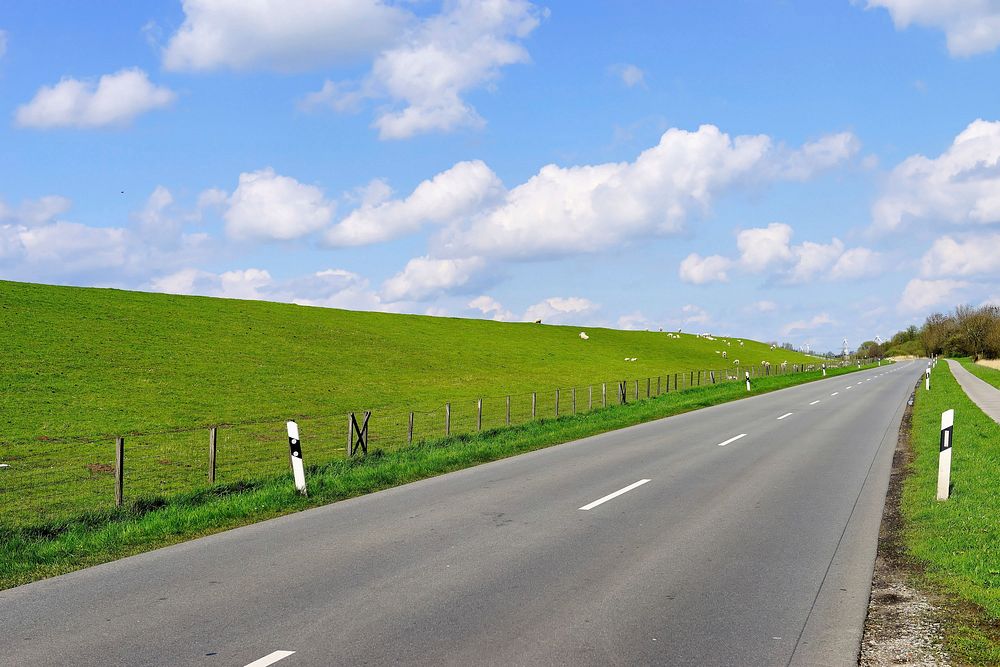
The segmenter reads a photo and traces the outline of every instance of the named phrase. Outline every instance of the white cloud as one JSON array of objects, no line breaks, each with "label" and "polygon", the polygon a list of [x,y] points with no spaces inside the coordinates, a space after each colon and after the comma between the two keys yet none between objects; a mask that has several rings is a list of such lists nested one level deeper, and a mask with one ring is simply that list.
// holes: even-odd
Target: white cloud
[{"label": "white cloud", "polygon": [[382,139],[401,139],[428,132],[445,132],[464,127],[479,128],[485,121],[462,97],[468,91],[491,85],[499,76],[503,66],[529,62],[529,55],[521,43],[539,24],[542,13],[526,0],[454,0],[447,3],[443,12],[414,23],[392,44],[378,54],[368,75],[358,83],[325,81],[320,91],[306,95],[300,102],[300,108],[307,110],[330,108],[337,111],[355,111],[367,100],[389,100],[390,107],[381,111],[373,123]]},{"label": "white cloud", "polygon": [[199,218],[203,210],[223,207],[228,201],[229,195],[224,190],[217,188],[210,188],[199,193],[196,208]]},{"label": "white cloud", "polygon": [[308,69],[331,64],[347,63],[361,56],[369,56],[393,41],[395,37],[413,18],[409,13],[378,0],[255,0],[250,7],[245,0],[183,0],[184,23],[170,39],[163,53],[163,63],[167,70],[212,70],[221,68],[246,69],[258,66],[283,71]]},{"label": "white cloud", "polygon": [[878,275],[883,271],[884,263],[881,254],[864,247],[848,249],[839,257],[828,274],[832,280],[851,280]]},{"label": "white cloud", "polygon": [[[785,223],[771,223],[765,228],[750,228],[737,233],[737,247],[741,254],[738,263],[721,256],[713,256],[698,264],[701,259],[696,253],[685,260],[692,275],[688,278],[698,277],[694,269],[703,269],[706,282],[713,276],[703,265],[711,258],[714,266],[725,269],[740,268],[751,273],[770,272],[774,278],[785,284],[800,284],[818,279],[837,280],[857,279],[881,273],[881,255],[867,248],[861,247],[845,250],[844,243],[835,237],[829,244],[806,241],[797,245],[792,245],[793,228]],[[695,282],[692,278],[686,281]]]},{"label": "white cloud", "polygon": [[901,312],[917,312],[926,310],[931,307],[951,301],[955,293],[969,287],[969,282],[950,280],[924,280],[915,278],[909,281],[904,290],[898,307]]},{"label": "white cloud", "polygon": [[97,82],[65,78],[53,86],[42,86],[31,101],[17,109],[15,116],[16,123],[21,127],[44,128],[65,127],[88,128],[127,124],[140,114],[172,104],[176,97],[175,93],[164,87],[153,86],[146,73],[137,67],[102,76]]},{"label": "white cloud", "polygon": [[303,184],[292,178],[276,174],[273,169],[268,168],[250,173],[240,173],[238,186],[229,199],[229,205],[223,216],[226,222],[226,232],[232,238],[241,240],[254,239],[291,240],[319,230],[328,225],[334,213],[335,204],[326,200],[319,187]]},{"label": "white cloud", "polygon": [[434,177],[419,184],[407,199],[385,201],[384,183],[365,196],[369,200],[328,231],[325,238],[330,245],[345,246],[369,244],[388,240],[417,230],[425,224],[442,224],[463,219],[495,201],[503,195],[503,185],[498,178],[483,162],[461,162]]},{"label": "white cloud", "polygon": [[49,223],[57,217],[70,209],[73,202],[68,198],[57,195],[47,195],[34,200],[23,200],[16,209],[11,209],[0,199],[0,222],[12,222],[29,227],[33,227]]},{"label": "white cloud", "polygon": [[545,323],[556,324],[582,324],[586,316],[594,314],[599,306],[586,298],[578,297],[551,297],[531,306],[525,312],[524,319],[528,321],[541,320]]},{"label": "white cloud", "polygon": [[32,267],[39,272],[33,275],[69,275],[91,271],[98,269],[110,271],[125,266],[128,260],[128,238],[126,230],[119,228],[106,228],[90,227],[76,223],[59,221],[39,226],[31,227],[23,225],[0,225],[0,257],[23,266]]},{"label": "white cloud", "polygon": [[383,52],[374,62],[368,85],[380,94],[404,105],[402,109],[386,111],[377,117],[374,123],[382,139],[398,139],[433,131],[447,131],[460,127],[480,127],[484,122],[477,112],[462,99],[461,94],[498,79],[502,66],[527,62],[530,56],[519,41],[527,37],[539,23],[538,13],[531,4],[522,0],[494,0],[490,2],[475,0],[456,0],[446,13],[428,19],[399,45]]},{"label": "white cloud", "polygon": [[781,223],[771,223],[765,228],[753,228],[740,231],[737,236],[737,247],[741,255],[741,263],[751,271],[761,271],[777,263],[784,263],[790,261],[793,256],[790,246],[790,242],[793,232],[789,225]]},{"label": "white cloud", "polygon": [[[714,198],[726,189],[764,179],[789,178],[788,151],[775,149],[766,135],[732,137],[707,124],[692,132],[672,128],[664,133],[658,145],[642,152],[635,161],[571,167],[547,165],[525,183],[510,190],[500,205],[483,211],[466,225],[452,227],[440,241],[442,254],[474,255],[521,259],[601,251],[637,237],[677,233],[690,216],[709,212]],[[797,160],[795,178],[802,176],[801,160]],[[820,162],[828,165],[825,155]]]},{"label": "white cloud", "polygon": [[496,321],[512,321],[514,317],[513,313],[503,307],[501,303],[491,297],[485,295],[481,295],[468,303],[467,306],[478,311]]},{"label": "white cloud", "polygon": [[901,162],[891,173],[885,191],[873,206],[872,213],[876,229],[893,230],[911,220],[925,220],[931,223],[946,222],[957,224],[986,224],[1000,222],[1000,122],[976,120],[958,135],[948,149],[936,158],[914,155]]},{"label": "white cloud", "polygon": [[830,268],[844,255],[844,244],[838,239],[834,238],[830,244],[824,244],[806,241],[799,245],[792,248],[792,252],[795,257],[795,263],[785,277],[785,281],[792,284],[806,283],[823,274],[829,275]]},{"label": "white cloud", "polygon": [[816,141],[807,143],[797,150],[784,149],[780,151],[775,166],[779,179],[807,181],[819,172],[839,165],[856,155],[861,147],[860,141],[852,132],[842,132],[837,134],[823,136]]},{"label": "white cloud", "polygon": [[923,257],[921,263],[921,272],[924,277],[955,276],[970,276],[980,274],[1000,274],[1000,234],[972,236],[961,242],[948,235],[936,240],[930,249]]},{"label": "white cloud", "polygon": [[693,284],[704,284],[712,282],[728,282],[727,271],[732,267],[732,260],[719,255],[713,255],[702,258],[698,253],[692,253],[683,260],[679,267],[679,276],[682,281]]},{"label": "white cloud", "polygon": [[225,298],[264,300],[268,297],[260,290],[272,285],[272,277],[268,271],[260,269],[235,270],[217,274],[197,269],[189,268],[152,280],[151,284],[153,291],[189,295],[194,294]]},{"label": "white cloud", "polygon": [[281,282],[275,281],[267,270],[253,268],[216,273],[195,268],[187,268],[155,278],[148,285],[155,291],[178,294],[193,294],[216,297],[275,301],[303,305],[373,311],[394,311],[393,307],[382,303],[378,297],[371,289],[368,281],[355,273],[340,269],[327,269]]},{"label": "white cloud", "polygon": [[888,10],[897,29],[905,29],[912,24],[941,29],[945,32],[949,53],[954,56],[968,56],[994,50],[1000,43],[1000,3],[990,0],[868,0],[868,8],[884,8]]},{"label": "white cloud", "polygon": [[785,325],[782,329],[782,335],[787,336],[795,331],[816,329],[835,322],[827,313],[821,313],[808,320],[797,320]]},{"label": "white cloud", "polygon": [[777,305],[775,302],[767,300],[761,300],[751,304],[751,308],[756,311],[762,313],[772,312],[777,309]]},{"label": "white cloud", "polygon": [[682,320],[684,324],[703,325],[707,324],[711,321],[711,317],[705,309],[694,304],[687,304],[681,308],[682,316]]},{"label": "white cloud", "polygon": [[608,70],[620,79],[625,86],[631,88],[638,86],[646,87],[645,79],[643,70],[633,64],[622,64],[613,66]]},{"label": "white cloud", "polygon": [[386,280],[382,287],[382,296],[386,302],[403,301],[417,301],[426,300],[447,292],[458,291],[472,287],[487,264],[483,259],[476,257],[461,259],[436,259],[425,256],[411,259],[400,273]]},{"label": "white cloud", "polygon": [[634,311],[634,312],[622,315],[618,318],[617,323],[618,328],[624,330],[645,330],[651,328],[650,322],[641,311]]}]

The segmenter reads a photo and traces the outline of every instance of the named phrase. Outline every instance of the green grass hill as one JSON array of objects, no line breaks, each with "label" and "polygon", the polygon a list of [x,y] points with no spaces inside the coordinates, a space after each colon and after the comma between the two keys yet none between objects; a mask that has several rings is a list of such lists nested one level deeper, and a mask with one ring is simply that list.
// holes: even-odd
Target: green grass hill
[{"label": "green grass hill", "polygon": [[336,415],[363,409],[432,410],[446,402],[536,391],[548,397],[551,389],[658,376],[697,369],[732,369],[736,358],[744,368],[768,360],[772,365],[814,363],[816,358],[740,339],[707,339],[685,333],[678,338],[662,333],[349,311],[276,303],[44,285],[0,281],[0,345],[5,359],[0,368],[0,445],[106,438],[111,435],[317,415]]}]

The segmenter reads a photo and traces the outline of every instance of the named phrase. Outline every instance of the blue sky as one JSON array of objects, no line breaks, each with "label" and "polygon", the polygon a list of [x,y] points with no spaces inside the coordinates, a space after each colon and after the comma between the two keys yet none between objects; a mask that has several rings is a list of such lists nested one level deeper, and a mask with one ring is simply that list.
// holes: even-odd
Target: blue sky
[{"label": "blue sky", "polygon": [[891,333],[959,303],[1000,303],[1000,97],[997,84],[1000,2],[913,0],[801,2],[382,2],[375,0],[257,0],[189,0],[182,2],[7,2],[0,21],[0,278],[284,301],[357,309],[735,334],[828,350]]}]

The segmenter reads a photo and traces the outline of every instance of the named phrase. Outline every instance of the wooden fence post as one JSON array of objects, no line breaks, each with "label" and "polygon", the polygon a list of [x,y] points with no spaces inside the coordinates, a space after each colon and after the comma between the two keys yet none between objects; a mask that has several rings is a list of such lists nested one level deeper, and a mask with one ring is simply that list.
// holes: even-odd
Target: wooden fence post
[{"label": "wooden fence post", "polygon": [[627,401],[627,381],[622,381],[619,385],[619,394],[620,404],[625,404]]},{"label": "wooden fence post", "polygon": [[676,372],[674,375],[674,390],[677,391],[679,390],[678,381],[678,375]]},{"label": "wooden fence post", "polygon": [[216,477],[216,463],[217,441],[217,427],[210,427],[209,450],[209,455],[208,478],[209,484],[214,484]]},{"label": "wooden fence post", "polygon": [[363,453],[367,456],[368,444],[368,427],[371,414],[371,411],[365,411],[362,425],[359,426],[353,411],[349,416],[349,428],[348,457],[352,457],[356,450],[356,446],[359,446]]},{"label": "wooden fence post", "polygon": [[511,421],[511,398],[509,394],[506,398],[506,425],[510,427]]},{"label": "wooden fence post", "polygon": [[124,454],[124,437],[117,437],[115,445],[116,447],[115,486],[115,501],[116,507],[121,507],[123,503],[123,476]]},{"label": "wooden fence post", "polygon": [[657,389],[657,396],[658,396],[662,393],[661,388],[661,384],[662,376],[658,376]]},{"label": "wooden fence post", "polygon": [[536,417],[536,392],[532,392],[531,414],[533,421]]},{"label": "wooden fence post", "polygon": [[482,431],[482,407],[483,399],[479,398],[477,402],[477,431]]},{"label": "wooden fence post", "polygon": [[576,414],[576,387],[572,388],[572,414]]},{"label": "wooden fence post", "polygon": [[408,423],[408,444],[412,444],[413,440],[414,424],[414,413],[412,410],[409,414]]},{"label": "wooden fence post", "polygon": [[606,383],[602,383],[602,407],[606,407],[607,405],[607,398]]},{"label": "wooden fence post", "polygon": [[690,371],[689,378],[689,382],[688,386],[689,388],[694,387],[694,371]]},{"label": "wooden fence post", "polygon": [[715,373],[714,371],[710,371],[711,379],[712,384],[714,385],[716,382]]},{"label": "wooden fence post", "polygon": [[349,459],[352,456],[353,452],[353,413],[349,413],[347,417],[347,424],[348,427],[346,451]]},{"label": "wooden fence post", "polygon": [[647,394],[646,398],[650,398],[651,392],[651,378],[647,377],[647,390],[646,394]]},{"label": "wooden fence post", "polygon": [[638,401],[639,399],[639,381],[637,378],[635,381],[635,400]]},{"label": "wooden fence post", "polygon": [[555,417],[559,417],[559,406],[560,390],[556,388],[555,393]]},{"label": "wooden fence post", "polygon": [[588,411],[591,411],[593,408],[593,387],[588,385]]},{"label": "wooden fence post", "polygon": [[446,403],[445,410],[445,435],[448,436],[450,435],[451,408],[451,407],[450,402]]}]

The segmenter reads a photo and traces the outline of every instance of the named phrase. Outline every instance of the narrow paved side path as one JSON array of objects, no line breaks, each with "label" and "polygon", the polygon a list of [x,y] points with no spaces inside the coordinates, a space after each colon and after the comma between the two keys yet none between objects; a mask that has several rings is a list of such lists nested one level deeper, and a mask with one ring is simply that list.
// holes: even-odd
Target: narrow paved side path
[{"label": "narrow paved side path", "polygon": [[947,361],[954,376],[963,390],[974,403],[996,422],[1000,424],[1000,390],[972,374],[957,361],[949,359]]}]

